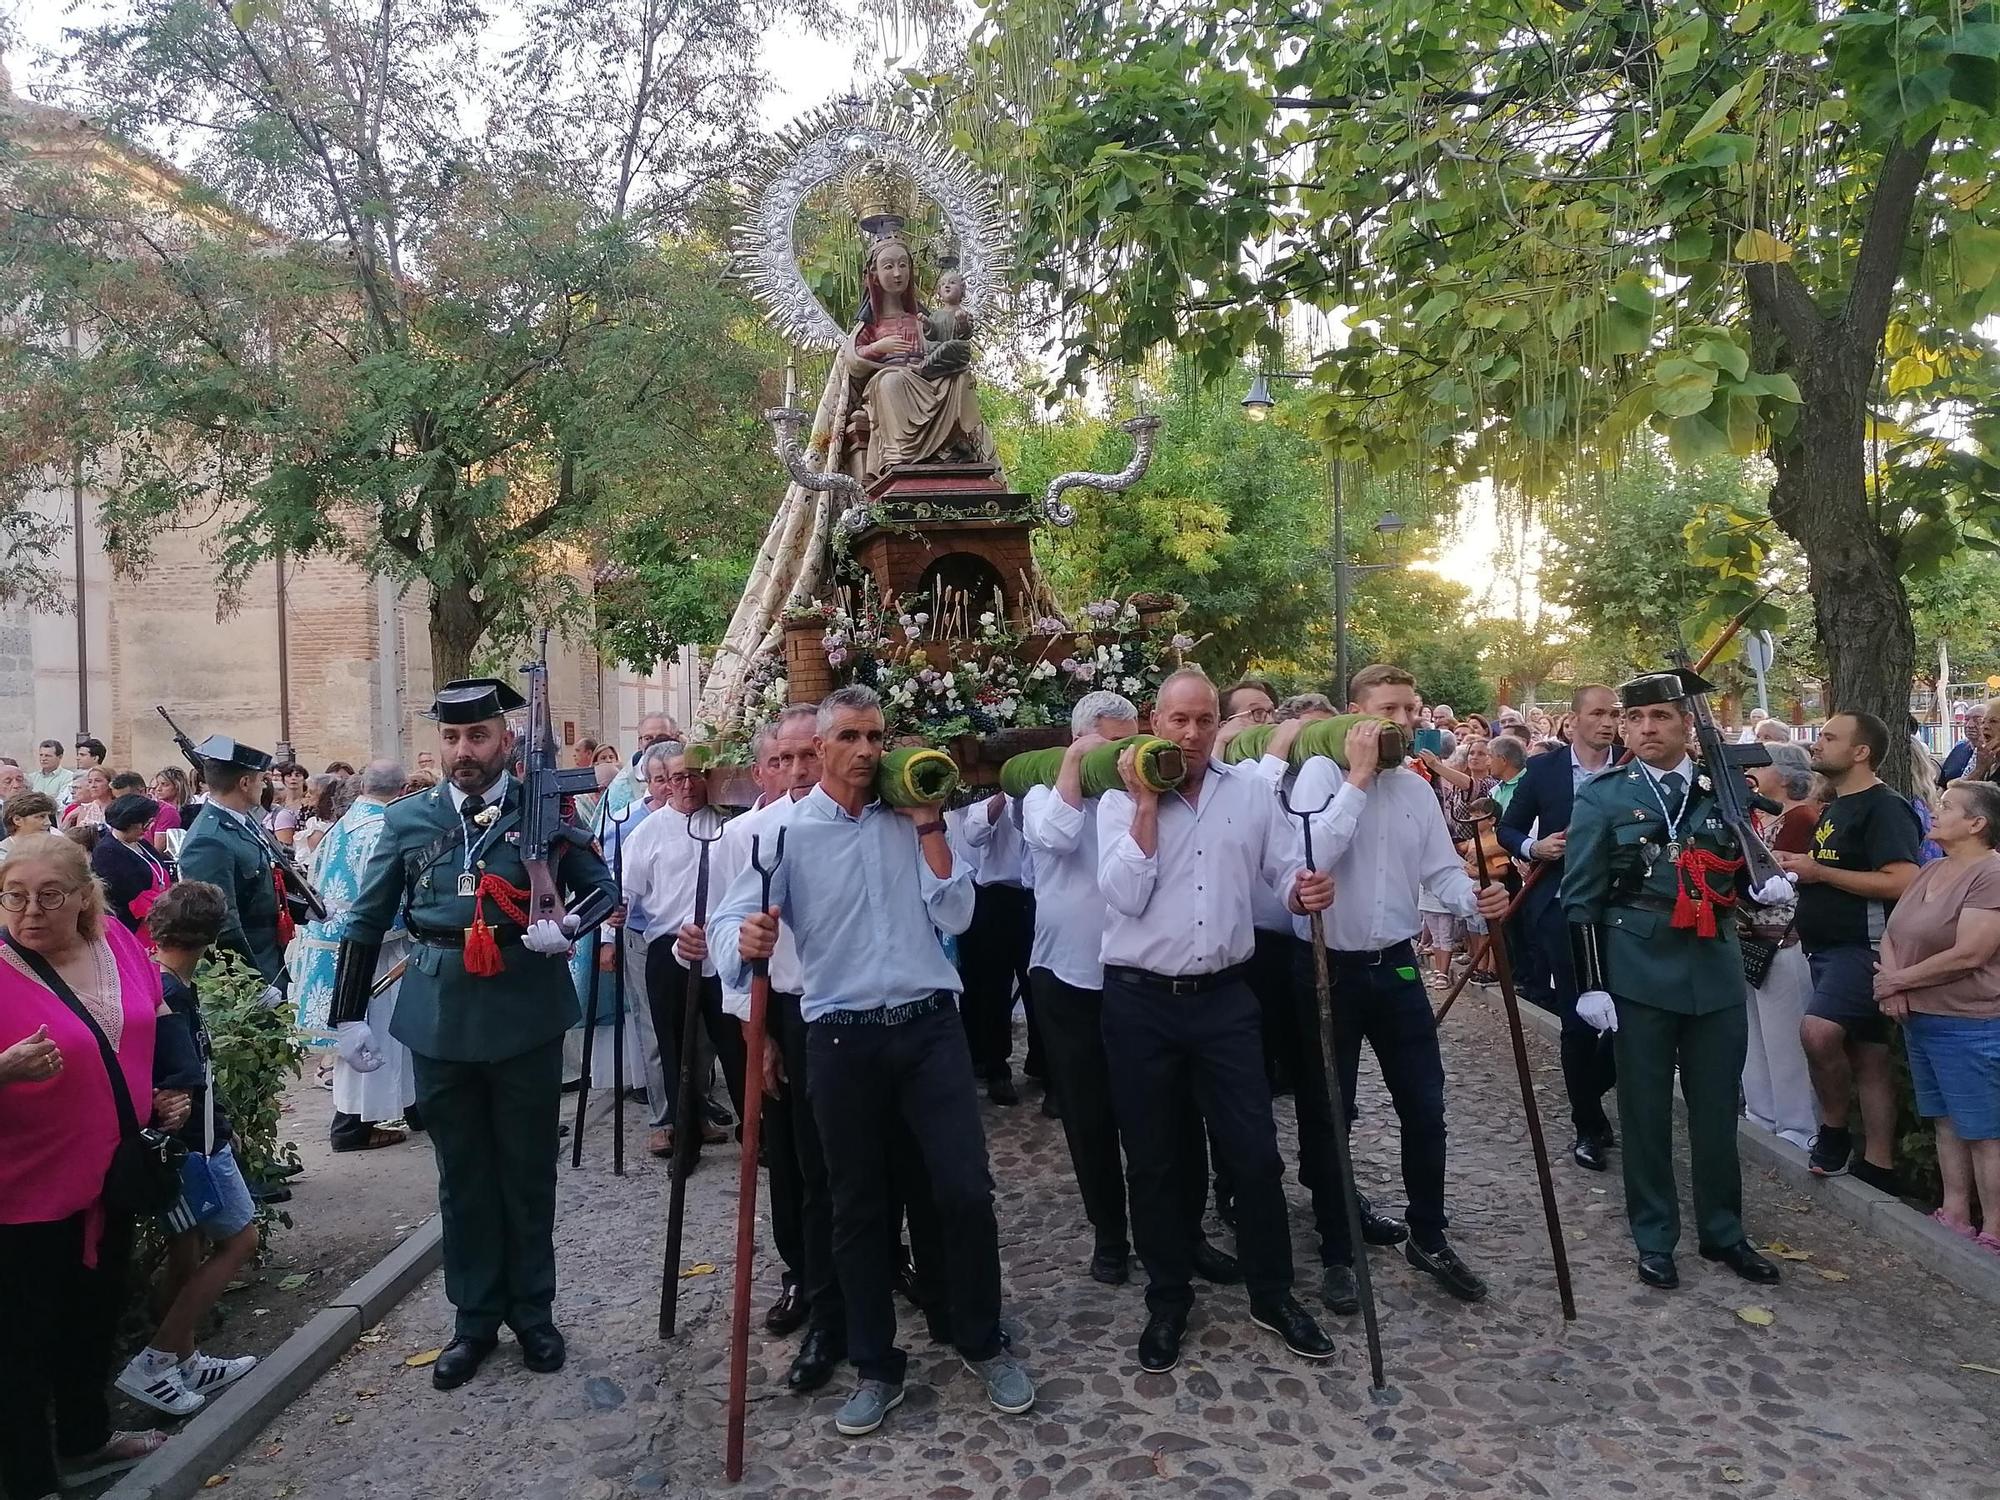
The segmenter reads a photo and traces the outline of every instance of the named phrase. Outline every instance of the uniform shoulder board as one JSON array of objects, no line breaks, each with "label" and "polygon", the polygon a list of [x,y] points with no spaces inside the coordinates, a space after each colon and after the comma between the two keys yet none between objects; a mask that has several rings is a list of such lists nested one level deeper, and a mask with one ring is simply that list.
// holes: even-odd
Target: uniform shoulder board
[{"label": "uniform shoulder board", "polygon": [[1635,777],[1640,774],[1636,765],[1631,763],[1621,764],[1613,763],[1598,771],[1590,774],[1586,779],[1585,785],[1607,780],[1622,775],[1628,775]]},{"label": "uniform shoulder board", "polygon": [[403,793],[392,799],[385,805],[385,809],[397,806],[403,803],[422,796],[435,788],[420,788]]}]

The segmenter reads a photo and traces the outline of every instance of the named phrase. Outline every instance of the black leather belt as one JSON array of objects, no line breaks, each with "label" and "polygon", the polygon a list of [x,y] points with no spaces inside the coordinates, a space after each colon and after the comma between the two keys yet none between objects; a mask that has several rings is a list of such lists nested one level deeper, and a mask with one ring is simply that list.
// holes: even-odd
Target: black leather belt
[{"label": "black leather belt", "polygon": [[1375,967],[1387,963],[1401,964],[1414,962],[1413,940],[1407,939],[1379,949],[1369,950],[1348,950],[1328,949],[1328,959],[1332,964],[1358,967]]},{"label": "black leather belt", "polygon": [[811,1025],[856,1026],[895,1026],[937,1012],[947,1004],[950,998],[946,992],[938,991],[925,998],[901,1005],[862,1010],[834,1009],[816,1018]]},{"label": "black leather belt", "polygon": [[1607,902],[1607,907],[1634,909],[1671,915],[1675,909],[1675,901],[1670,898],[1637,893],[1615,897]]},{"label": "black leather belt", "polygon": [[[466,933],[462,930],[423,928],[413,924],[407,929],[412,941],[428,946],[442,949],[463,950]],[[494,934],[499,947],[519,946],[522,934],[515,930],[494,928]]]},{"label": "black leather belt", "polygon": [[1106,978],[1114,978],[1122,983],[1159,990],[1175,995],[1196,994],[1218,989],[1245,979],[1249,968],[1248,964],[1237,964],[1211,973],[1181,976],[1169,975],[1134,967],[1120,966],[1106,966]]}]

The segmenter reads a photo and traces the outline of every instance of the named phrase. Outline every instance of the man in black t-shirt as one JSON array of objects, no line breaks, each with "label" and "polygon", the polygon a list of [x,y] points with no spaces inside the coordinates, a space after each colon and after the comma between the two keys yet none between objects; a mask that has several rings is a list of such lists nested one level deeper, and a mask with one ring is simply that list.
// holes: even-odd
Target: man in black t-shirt
[{"label": "man in black t-shirt", "polygon": [[[1894,1192],[1893,1153],[1896,1105],[1887,1026],[1873,995],[1873,972],[1888,913],[1917,872],[1921,829],[1912,804],[1880,781],[1875,770],[1890,747],[1890,732],[1884,721],[1867,713],[1847,712],[1829,718],[1814,748],[1813,769],[1827,777],[1835,793],[1815,831],[1810,853],[1776,855],[1781,866],[1798,880],[1797,930],[1812,971],[1813,991],[1800,1035],[1820,1107],[1822,1126],[1812,1145],[1810,1168],[1818,1176],[1849,1172],[1872,1185]],[[1851,1099],[1859,1092],[1864,1148],[1856,1160],[1848,1122]]]}]

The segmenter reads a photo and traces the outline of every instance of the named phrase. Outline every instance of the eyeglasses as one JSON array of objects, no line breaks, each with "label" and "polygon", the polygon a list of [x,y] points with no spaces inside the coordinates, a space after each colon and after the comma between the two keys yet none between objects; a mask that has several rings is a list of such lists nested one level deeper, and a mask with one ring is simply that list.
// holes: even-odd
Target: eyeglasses
[{"label": "eyeglasses", "polygon": [[685,772],[673,773],[664,778],[667,785],[682,787],[688,786],[706,778],[700,773]]},{"label": "eyeglasses", "polygon": [[29,908],[31,900],[38,910],[47,911],[59,910],[67,904],[75,893],[74,889],[62,887],[47,887],[33,893],[16,890],[0,891],[0,907],[12,912],[21,912]]}]

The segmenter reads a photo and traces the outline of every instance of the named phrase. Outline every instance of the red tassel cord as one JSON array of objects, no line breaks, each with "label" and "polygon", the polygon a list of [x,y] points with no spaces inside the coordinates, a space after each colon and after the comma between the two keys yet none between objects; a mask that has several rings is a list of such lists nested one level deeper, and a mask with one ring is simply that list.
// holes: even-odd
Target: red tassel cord
[{"label": "red tassel cord", "polygon": [[[1670,926],[1675,929],[1693,929],[1700,938],[1714,938],[1718,935],[1717,908],[1732,910],[1738,901],[1733,884],[1728,878],[1745,867],[1742,859],[1729,859],[1705,849],[1685,847],[1676,863],[1677,893]],[[1726,877],[1719,891],[1710,885],[1709,877],[1716,874]]]},{"label": "red tassel cord", "polygon": [[274,863],[270,869],[277,901],[276,933],[281,947],[289,945],[295,934],[295,924],[289,910],[285,880],[281,869]]},{"label": "red tassel cord", "polygon": [[477,977],[492,977],[502,972],[504,965],[496,936],[484,917],[484,901],[490,895],[507,919],[525,928],[528,922],[527,906],[532,894],[526,889],[515,886],[492,872],[483,873],[475,891],[475,913],[472,925],[467,929],[464,946],[464,967],[468,973]]}]

